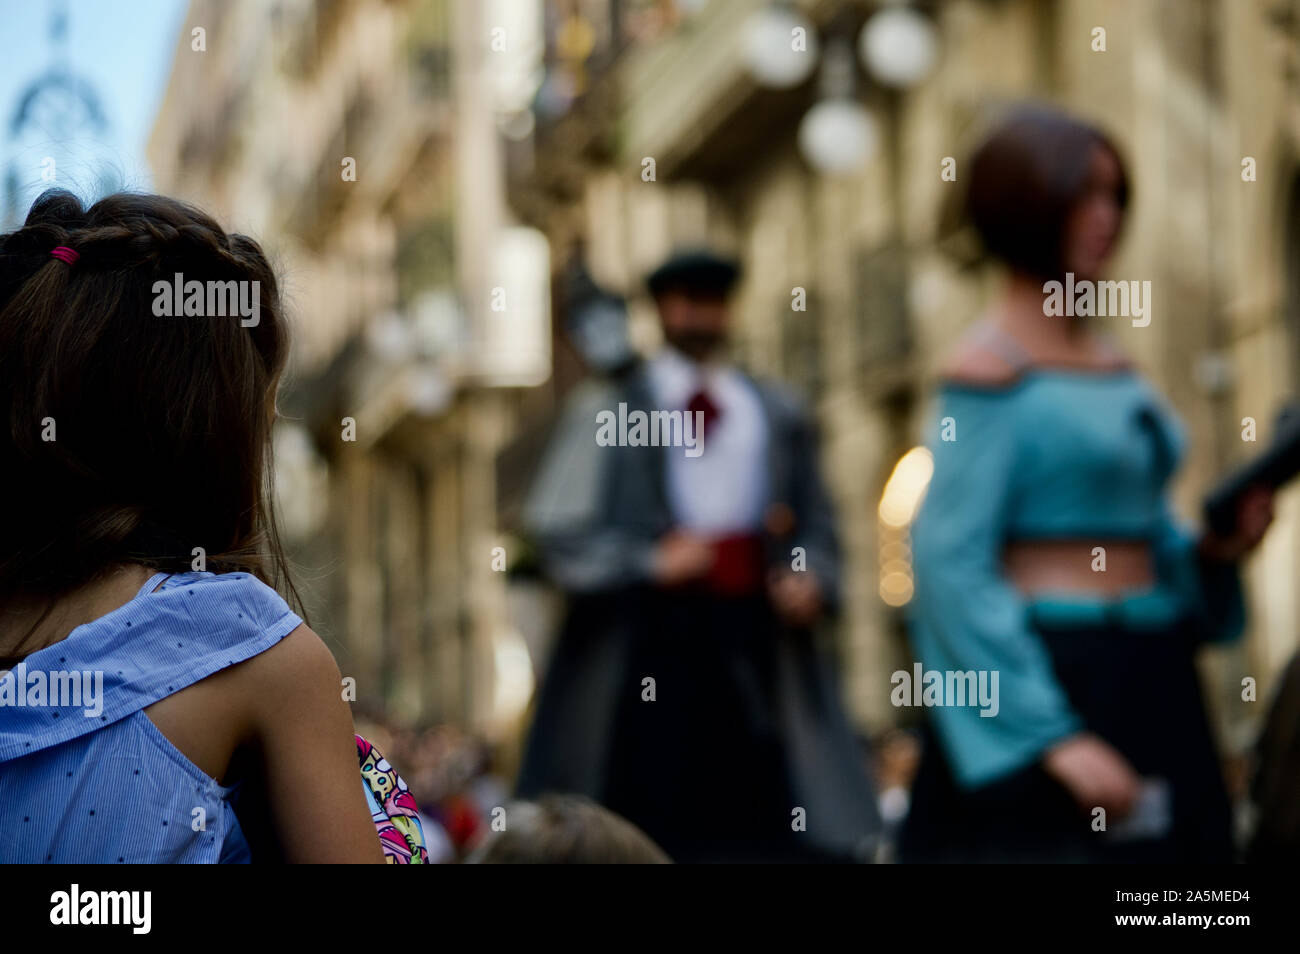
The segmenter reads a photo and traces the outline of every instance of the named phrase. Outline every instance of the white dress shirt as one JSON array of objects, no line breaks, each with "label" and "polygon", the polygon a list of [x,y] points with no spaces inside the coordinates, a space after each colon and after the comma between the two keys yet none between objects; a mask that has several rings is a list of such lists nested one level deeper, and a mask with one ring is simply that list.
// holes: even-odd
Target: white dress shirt
[{"label": "white dress shirt", "polygon": [[700,533],[719,536],[757,531],[761,527],[767,492],[767,453],[769,430],[760,398],[746,378],[733,368],[725,365],[696,363],[668,345],[648,363],[648,375],[659,409],[684,411],[694,395],[703,387],[718,410],[718,416],[706,425],[701,456],[687,457],[684,448],[667,448],[667,488],[670,506],[679,526]]}]

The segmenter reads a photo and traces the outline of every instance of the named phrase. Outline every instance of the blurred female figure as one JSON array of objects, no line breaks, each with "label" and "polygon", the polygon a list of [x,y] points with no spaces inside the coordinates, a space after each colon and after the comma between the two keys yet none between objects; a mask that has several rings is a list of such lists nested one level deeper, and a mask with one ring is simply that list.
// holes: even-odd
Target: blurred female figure
[{"label": "blurred female figure", "polygon": [[934,477],[913,532],[916,590],[910,634],[918,663],[946,678],[957,672],[985,672],[996,691],[995,705],[978,708],[950,698],[929,709],[929,734],[901,847],[902,860],[1066,860],[1227,861],[1232,855],[1229,806],[1194,667],[1193,652],[1203,641],[1236,639],[1243,627],[1243,605],[1235,561],[1260,541],[1271,518],[1271,495],[1261,492],[1244,501],[1235,537],[1192,536],[1174,522],[1165,491],[1183,453],[1184,435],[1172,410],[1091,322],[1047,307],[1047,281],[1095,282],[1113,250],[1129,198],[1129,183],[1119,152],[1100,131],[1060,113],[1036,107],[1017,110],[984,141],[967,168],[966,210],[988,251],[1010,269],[1004,291],[944,366],[932,441]]}]

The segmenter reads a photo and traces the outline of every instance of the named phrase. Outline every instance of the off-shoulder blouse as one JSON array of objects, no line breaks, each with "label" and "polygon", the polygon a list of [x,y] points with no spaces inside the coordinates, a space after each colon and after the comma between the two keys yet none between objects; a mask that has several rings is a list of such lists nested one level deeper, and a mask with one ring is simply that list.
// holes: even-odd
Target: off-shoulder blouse
[{"label": "off-shoulder blouse", "polygon": [[[934,458],[934,474],[912,532],[915,591],[909,609],[910,637],[915,656],[925,670],[999,672],[999,710],[992,718],[972,706],[935,707],[928,711],[957,780],[968,788],[987,783],[1036,761],[1048,746],[1083,727],[1056,679],[1038,629],[1044,625],[1091,625],[1118,621],[1138,639],[1143,629],[1188,620],[1200,640],[1236,639],[1244,625],[1242,593],[1235,566],[1204,563],[1197,557],[1195,537],[1172,514],[1166,488],[1183,455],[1185,438],[1179,420],[1141,376],[1128,368],[1100,371],[1032,367],[1006,386],[942,385],[927,442]],[[1117,598],[1074,594],[1022,596],[1003,573],[1002,552],[1006,543],[1034,539],[1105,540],[1130,539],[1150,542],[1156,562],[1156,586]]]}]

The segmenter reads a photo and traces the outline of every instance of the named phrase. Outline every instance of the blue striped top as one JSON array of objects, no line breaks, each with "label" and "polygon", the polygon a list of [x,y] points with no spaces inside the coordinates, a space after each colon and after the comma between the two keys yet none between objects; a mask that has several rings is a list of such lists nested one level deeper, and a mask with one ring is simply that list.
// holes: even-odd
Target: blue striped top
[{"label": "blue striped top", "polygon": [[276,592],[249,574],[196,572],[176,575],[155,574],[127,604],[72,631],[67,638],[34,653],[0,679],[0,863],[107,863],[248,862],[250,849],[233,811],[238,788],[217,784],[169,742],[143,711],[147,706],[271,647],[303,622]]}]

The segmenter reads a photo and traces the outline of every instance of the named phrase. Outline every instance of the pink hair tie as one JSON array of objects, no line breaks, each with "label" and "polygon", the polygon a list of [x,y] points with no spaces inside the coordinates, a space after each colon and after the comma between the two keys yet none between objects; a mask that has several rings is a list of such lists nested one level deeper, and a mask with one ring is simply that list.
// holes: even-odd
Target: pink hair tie
[{"label": "pink hair tie", "polygon": [[80,257],[78,252],[66,246],[57,246],[50,251],[52,256],[61,260],[70,265],[74,265]]}]

